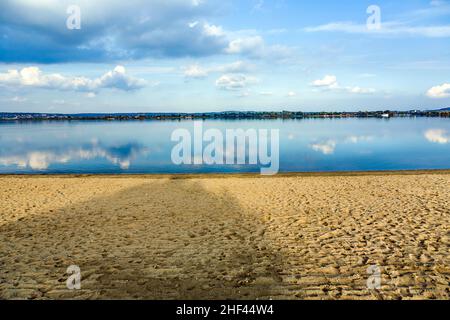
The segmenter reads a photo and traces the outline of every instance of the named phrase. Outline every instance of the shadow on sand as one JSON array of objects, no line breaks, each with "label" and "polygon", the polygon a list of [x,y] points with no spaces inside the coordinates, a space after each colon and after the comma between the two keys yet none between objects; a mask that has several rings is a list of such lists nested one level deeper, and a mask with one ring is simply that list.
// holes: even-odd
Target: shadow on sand
[{"label": "shadow on sand", "polygon": [[[265,237],[265,224],[257,212],[249,212],[241,208],[237,201],[225,192],[208,192],[197,180],[166,180],[144,183],[108,197],[102,197],[26,218],[0,227],[0,243],[4,244],[1,253],[0,298],[122,299],[244,299],[271,298],[275,290],[283,286],[279,275],[284,260]],[[82,290],[71,291],[66,288],[66,268],[71,265],[79,265],[82,275]]]}]

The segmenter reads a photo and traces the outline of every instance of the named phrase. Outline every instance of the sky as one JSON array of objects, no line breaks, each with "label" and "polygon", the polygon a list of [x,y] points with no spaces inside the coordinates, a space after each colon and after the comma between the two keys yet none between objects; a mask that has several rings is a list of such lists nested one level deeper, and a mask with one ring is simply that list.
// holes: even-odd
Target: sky
[{"label": "sky", "polygon": [[169,112],[260,111],[337,111],[434,109],[450,107],[450,0],[340,0],[229,0],[1,0],[0,5],[0,112],[84,113],[89,112]]}]

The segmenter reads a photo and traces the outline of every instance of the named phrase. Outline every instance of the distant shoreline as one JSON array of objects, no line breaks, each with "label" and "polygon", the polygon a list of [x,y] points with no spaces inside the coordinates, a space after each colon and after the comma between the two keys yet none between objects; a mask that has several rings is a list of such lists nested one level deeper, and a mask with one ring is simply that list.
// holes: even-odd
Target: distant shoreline
[{"label": "distant shoreline", "polygon": [[450,175],[450,169],[432,169],[428,170],[422,169],[416,170],[397,170],[355,171],[305,172],[290,172],[282,173],[272,176],[264,176],[257,173],[184,173],[176,174],[172,173],[162,174],[161,173],[151,174],[147,173],[139,174],[79,174],[70,173],[66,174],[47,174],[43,173],[31,174],[0,174],[0,178],[56,178],[123,178],[130,179],[137,178],[181,180],[198,179],[216,179],[239,178],[257,178],[266,179],[281,178],[304,177],[339,177],[362,176],[387,176],[410,175]]},{"label": "distant shoreline", "polygon": [[347,112],[293,112],[289,111],[273,112],[236,112],[232,111],[228,112],[193,113],[103,113],[66,114],[46,113],[0,113],[0,121],[100,121],[125,121],[134,120],[138,121],[153,120],[163,121],[168,120],[270,120],[281,119],[285,120],[294,119],[304,119],[357,118],[382,118],[413,117],[450,117],[450,108],[440,110],[428,111],[411,110],[413,111],[369,111]]}]

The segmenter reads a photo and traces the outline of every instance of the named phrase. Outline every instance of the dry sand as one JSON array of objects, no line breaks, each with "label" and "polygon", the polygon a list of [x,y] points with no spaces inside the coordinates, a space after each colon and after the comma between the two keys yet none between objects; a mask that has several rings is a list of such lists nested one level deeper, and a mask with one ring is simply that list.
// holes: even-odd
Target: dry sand
[{"label": "dry sand", "polygon": [[[449,247],[450,243],[450,173],[383,174],[369,175],[297,175],[266,178],[243,176],[154,177],[150,176],[122,177],[32,177],[0,176],[0,298],[7,299],[177,299],[414,299],[450,299]],[[82,290],[72,292],[66,288],[66,268],[71,265],[79,265],[82,273]],[[378,264],[381,271],[381,290],[367,289],[367,267]]]}]

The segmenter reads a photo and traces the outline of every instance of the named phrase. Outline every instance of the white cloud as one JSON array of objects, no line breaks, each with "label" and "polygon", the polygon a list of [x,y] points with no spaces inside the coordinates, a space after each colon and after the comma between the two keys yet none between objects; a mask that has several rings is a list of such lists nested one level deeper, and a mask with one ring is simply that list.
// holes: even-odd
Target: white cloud
[{"label": "white cloud", "polygon": [[215,37],[221,37],[226,35],[222,27],[208,24],[209,23],[205,23],[203,26],[203,33],[208,36]]},{"label": "white cloud", "polygon": [[128,91],[139,89],[145,86],[146,82],[142,79],[132,77],[126,74],[126,69],[122,66],[118,66],[113,70],[96,79],[91,79],[84,77],[67,77],[57,73],[49,74],[45,74],[37,67],[27,67],[20,70],[10,70],[6,73],[0,73],[0,86],[19,87],[17,86],[60,90],[65,91],[70,91],[95,92],[107,88]]},{"label": "white cloud", "polygon": [[297,95],[297,93],[293,91],[289,91],[291,92],[288,92],[287,96],[290,97],[296,97]]},{"label": "white cloud", "polygon": [[263,38],[260,36],[251,36],[253,37],[240,38],[233,40],[229,43],[228,47],[225,51],[230,54],[241,54],[256,55],[261,54],[264,50],[265,44]]},{"label": "white cloud", "polygon": [[450,143],[450,136],[447,132],[447,131],[440,129],[431,129],[425,132],[425,136],[427,140],[433,143],[444,144]]},{"label": "white cloud", "polygon": [[355,34],[364,34],[368,35],[372,34],[376,35],[399,36],[409,35],[410,36],[420,36],[434,38],[450,37],[450,25],[432,26],[410,26],[397,22],[383,22],[380,29],[370,29],[364,24],[356,24],[349,22],[335,22],[327,24],[321,25],[304,29],[307,32],[341,32]]},{"label": "white cloud", "polygon": [[372,88],[362,88],[357,86],[353,87],[347,87],[340,88],[350,93],[357,94],[371,94],[376,92],[376,90]]},{"label": "white cloud", "polygon": [[337,80],[336,76],[332,75],[327,75],[322,79],[316,80],[312,82],[312,85],[316,87],[329,87],[329,88],[333,87],[337,85]]},{"label": "white cloud", "polygon": [[372,88],[364,88],[357,86],[340,86],[337,80],[337,77],[333,75],[326,75],[324,78],[316,80],[311,83],[311,86],[324,89],[345,92],[353,94],[371,94],[376,92],[376,90]]},{"label": "white cloud", "polygon": [[225,30],[222,26],[209,22],[226,6],[219,0],[200,1],[196,0],[172,0],[168,1],[156,0],[77,0],[75,4],[81,7],[82,19],[81,32],[73,32],[64,28],[64,23],[67,18],[66,9],[68,5],[73,4],[70,0],[19,0],[17,1],[0,1],[0,34],[9,40],[0,42],[0,50],[15,53],[5,55],[7,62],[52,63],[58,62],[101,61],[114,61],[137,60],[148,58],[199,57],[227,54],[280,59],[290,53],[288,47],[267,45],[260,35],[245,36],[239,31]]},{"label": "white cloud", "polygon": [[228,46],[225,50],[225,53],[230,54],[237,54],[247,56],[256,59],[267,59],[277,61],[282,61],[292,57],[293,53],[292,48],[286,46],[280,45],[268,45],[260,35],[251,35],[253,36],[239,37],[233,39],[229,42]]},{"label": "white cloud", "polygon": [[[0,1],[0,27],[2,36],[8,37],[9,41],[0,43],[1,50],[16,50],[16,54],[8,55],[9,62],[56,62],[79,61],[111,61],[152,57],[208,56],[222,53],[228,44],[228,39],[220,26],[205,22],[214,16],[221,3],[217,0],[200,1],[196,0],[173,0],[169,1],[153,0],[95,0],[79,0],[75,1],[65,0],[20,0],[18,1]],[[72,4],[80,5],[82,17],[81,32],[72,32],[64,27],[67,17],[66,8]],[[27,50],[17,50],[23,47],[30,48]],[[32,52],[39,51],[39,56]]]},{"label": "white cloud", "polygon": [[441,85],[440,85],[430,88],[427,92],[427,96],[431,98],[445,98],[450,97],[450,83],[445,83]]},{"label": "white cloud", "polygon": [[220,77],[220,78],[216,80],[216,86],[221,89],[226,90],[232,91],[244,89],[250,85],[257,83],[259,81],[257,78],[251,77],[241,74],[227,74]]},{"label": "white cloud", "polygon": [[192,28],[196,27],[199,23],[198,21],[195,21],[188,23],[188,25],[191,29]]},{"label": "white cloud", "polygon": [[[446,24],[442,25],[433,25],[425,24],[428,18],[448,15],[450,12],[450,5],[448,1],[440,0],[431,0],[428,7],[412,11],[408,11],[401,14],[396,21],[382,21],[380,29],[369,29],[366,24],[356,24],[352,22],[334,22],[317,26],[310,27],[303,29],[307,32],[340,32],[354,34],[393,36],[416,36],[434,38],[450,37],[450,25]],[[421,26],[420,21],[424,21]]]},{"label": "white cloud", "polygon": [[321,143],[312,144],[311,147],[314,151],[320,152],[324,154],[325,155],[330,155],[334,154],[337,143],[333,140],[329,140]]},{"label": "white cloud", "polygon": [[208,76],[208,70],[201,67],[200,65],[196,64],[194,65],[192,65],[185,68],[184,72],[184,76],[188,78],[204,78]]},{"label": "white cloud", "polygon": [[194,64],[183,68],[184,70],[184,76],[187,78],[203,78],[207,77],[210,73],[242,73],[251,71],[255,68],[252,64],[242,61],[237,61],[232,63],[223,65],[219,65],[208,67],[203,67],[198,64]]}]

